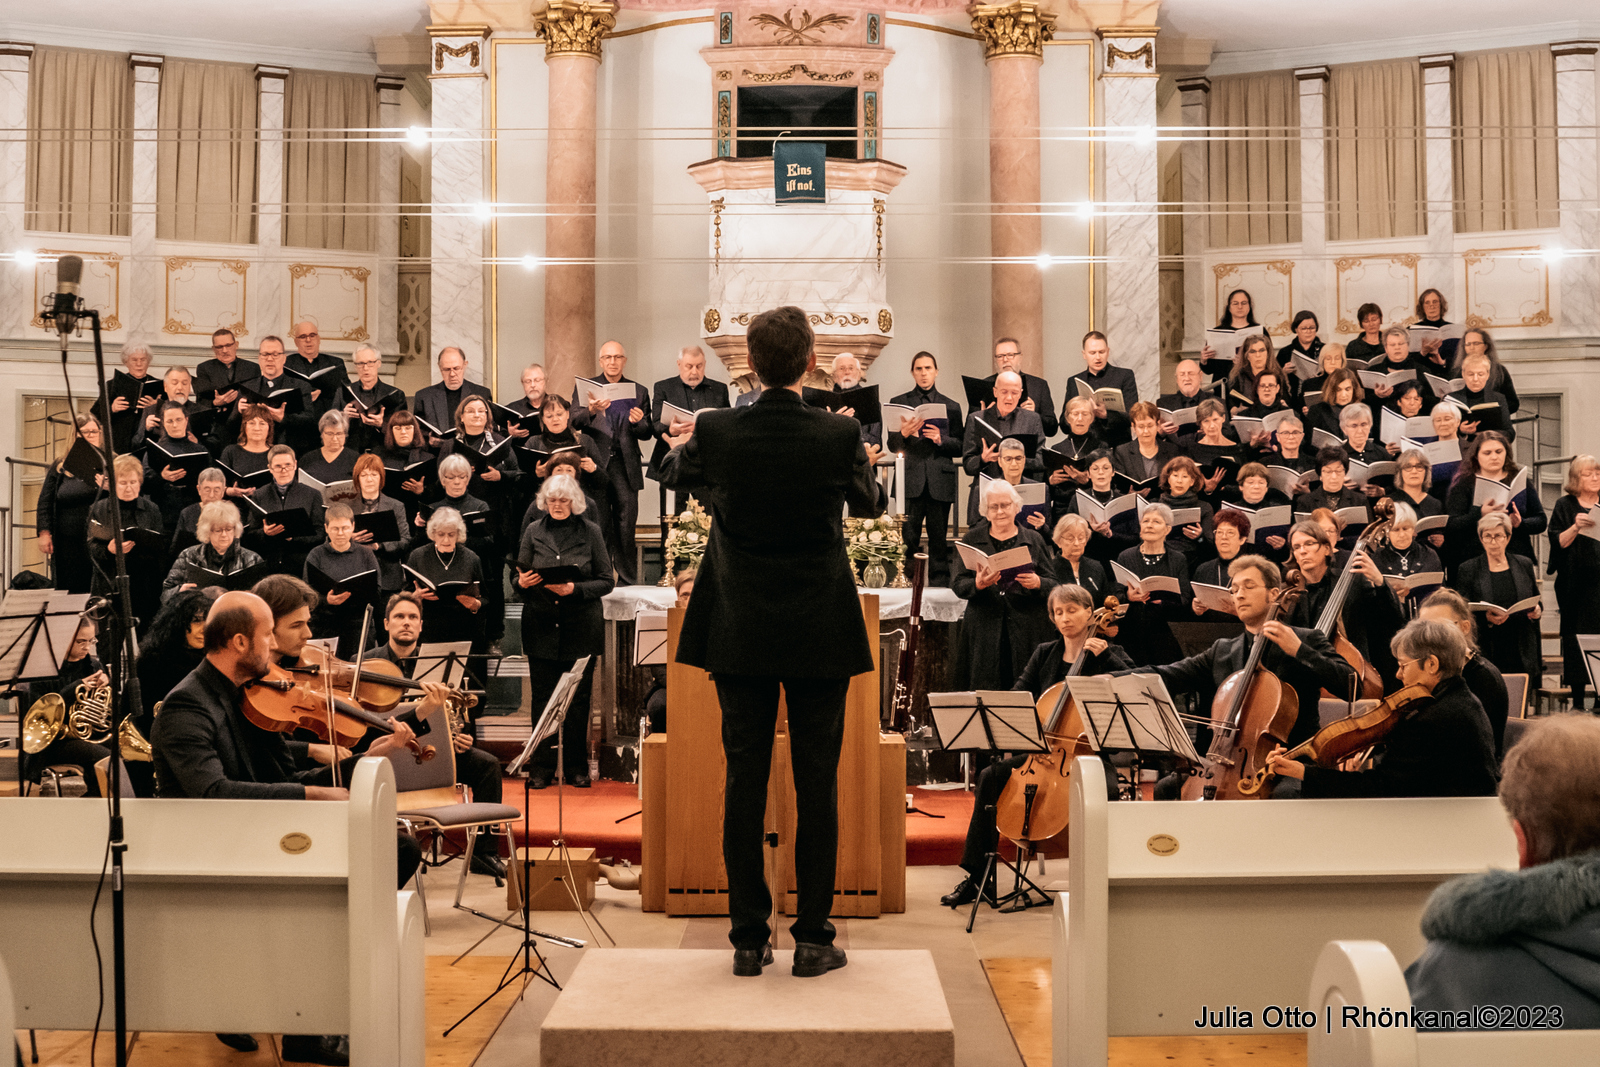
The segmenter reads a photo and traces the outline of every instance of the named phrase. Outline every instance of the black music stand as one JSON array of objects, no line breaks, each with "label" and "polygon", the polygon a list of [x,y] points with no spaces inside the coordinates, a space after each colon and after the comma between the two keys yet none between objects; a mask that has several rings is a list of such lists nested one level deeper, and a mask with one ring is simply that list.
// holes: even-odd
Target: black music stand
[{"label": "black music stand", "polygon": [[[0,697],[18,697],[17,684],[26,680],[54,678],[59,674],[89,600],[88,594],[72,594],[49,588],[37,590],[16,590],[9,593],[0,606]],[[19,717],[17,775],[20,795],[24,766],[20,729],[23,713]]]},{"label": "black music stand", "polygon": [[1097,753],[1126,752],[1132,755],[1129,787],[1122,791],[1128,800],[1140,800],[1140,773],[1145,763],[1157,757],[1169,757],[1198,766],[1204,762],[1195,749],[1162,678],[1153,672],[1113,676],[1072,676],[1065,681],[1088,729],[1090,743]]},{"label": "black music stand", "polygon": [[[1025,691],[982,691],[974,692],[929,694],[930,715],[940,748],[947,751],[972,751],[1044,753],[1049,752],[1031,694]],[[998,878],[1000,866],[1009,869],[1014,875],[1013,890],[995,901],[994,906],[1005,914],[1050,902],[1047,893],[1023,873],[1031,860],[1031,852],[1019,842],[1017,862],[1008,861],[997,851],[989,852],[966,928],[970,934],[989,879]],[[1034,901],[1032,894],[1038,893],[1041,900]]]}]

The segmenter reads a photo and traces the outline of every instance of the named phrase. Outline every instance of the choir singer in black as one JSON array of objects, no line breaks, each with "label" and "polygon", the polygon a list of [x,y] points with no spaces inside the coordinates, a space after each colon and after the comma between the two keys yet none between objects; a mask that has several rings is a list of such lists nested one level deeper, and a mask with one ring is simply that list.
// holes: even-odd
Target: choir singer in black
[{"label": "choir singer in black", "polygon": [[715,522],[684,621],[676,659],[711,672],[718,690],[727,772],[723,837],[736,976],[759,976],[771,959],[771,896],[764,877],[764,814],[780,685],[786,696],[798,817],[795,858],[798,893],[793,974],[809,978],[846,965],[845,952],[835,947],[831,913],[837,852],[837,775],[849,678],[872,669],[871,651],[843,541],[841,518],[846,504],[858,515],[877,516],[884,508],[872,468],[880,450],[863,444],[856,421],[803,404],[799,382],[816,364],[813,333],[799,307],[781,307],[756,316],[746,332],[750,361],[765,390],[749,407],[705,413],[662,461],[662,482],[670,489],[696,491],[709,505]]}]

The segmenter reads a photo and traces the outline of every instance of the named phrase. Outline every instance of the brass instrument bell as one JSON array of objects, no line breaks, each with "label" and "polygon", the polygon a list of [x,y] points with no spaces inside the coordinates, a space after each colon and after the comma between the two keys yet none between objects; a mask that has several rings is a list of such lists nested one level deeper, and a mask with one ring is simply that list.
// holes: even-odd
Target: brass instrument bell
[{"label": "brass instrument bell", "polygon": [[36,755],[48,747],[61,736],[67,721],[67,709],[63,698],[57,693],[49,693],[36,700],[26,713],[22,726],[22,742],[24,752],[29,755]]}]

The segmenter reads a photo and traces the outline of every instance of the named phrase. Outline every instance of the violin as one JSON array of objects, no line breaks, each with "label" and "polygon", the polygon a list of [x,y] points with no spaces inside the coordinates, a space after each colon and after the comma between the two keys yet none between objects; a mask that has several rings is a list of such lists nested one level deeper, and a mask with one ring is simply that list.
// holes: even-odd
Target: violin
[{"label": "violin", "polygon": [[[1370,546],[1393,525],[1394,502],[1385,496],[1373,502],[1374,513],[1379,517],[1366,527],[1359,536],[1315,626],[1327,638],[1334,649],[1354,670],[1360,685],[1358,697],[1362,699],[1378,699],[1383,697],[1383,686],[1379,673],[1347,638],[1342,613],[1355,573],[1353,566],[1358,554],[1368,551]],[[1351,698],[1347,695],[1328,692],[1329,697],[1342,700]]]},{"label": "violin", "polygon": [[[422,689],[424,683],[405,677],[399,665],[387,660],[365,659],[355,664],[339,659],[314,646],[307,645],[301,654],[299,663],[288,671],[292,674],[329,679],[334,690],[370,711],[386,714],[393,711],[408,692]],[[460,689],[451,689],[447,709],[453,731],[459,733],[467,729],[467,711],[478,704],[478,695]]]},{"label": "violin", "polygon": [[[243,691],[242,712],[247,720],[261,729],[285,733],[301,728],[307,729],[326,742],[348,748],[358,742],[370,727],[388,735],[397,732],[393,722],[359,705],[334,695],[315,677],[306,681],[297,680],[289,669],[273,664],[264,676],[247,683]],[[407,744],[418,764],[433,759],[437,752],[432,745],[423,745],[413,738]]]},{"label": "violin", "polygon": [[[1069,821],[1069,785],[1072,762],[1077,756],[1092,752],[1081,714],[1065,681],[1052,685],[1039,699],[1036,707],[1050,752],[1030,756],[1011,776],[994,807],[998,833],[1017,844],[1045,842],[1065,832]],[[1087,643],[1114,620],[1119,606],[1116,597],[1106,597],[1103,607],[1094,612],[1084,635],[1084,644],[1067,672],[1068,678],[1080,676],[1089,654]]]},{"label": "violin", "polygon": [[[1310,738],[1281,755],[1291,760],[1308,754],[1319,767],[1332,769],[1345,759],[1378,743],[1397,725],[1404,712],[1417,703],[1430,697],[1432,692],[1422,685],[1408,685],[1380,701],[1376,707],[1357,715],[1352,715],[1321,728]],[[1275,773],[1264,765],[1250,777],[1238,783],[1239,792],[1253,796]]]},{"label": "violin", "polygon": [[[1240,799],[1251,795],[1238,789],[1241,779],[1254,776],[1265,767],[1268,753],[1286,740],[1299,715],[1298,694],[1260,664],[1268,641],[1264,626],[1255,636],[1246,665],[1226,678],[1212,700],[1213,738],[1206,759],[1204,771],[1185,780],[1182,799]],[[1297,570],[1290,572],[1264,622],[1270,622],[1288,614],[1304,590],[1304,579]]]}]

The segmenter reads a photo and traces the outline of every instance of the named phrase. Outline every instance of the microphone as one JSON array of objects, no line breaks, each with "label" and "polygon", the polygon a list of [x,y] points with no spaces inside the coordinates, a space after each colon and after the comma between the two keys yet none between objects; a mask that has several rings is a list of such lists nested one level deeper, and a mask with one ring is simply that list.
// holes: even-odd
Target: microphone
[{"label": "microphone", "polygon": [[82,257],[75,255],[64,255],[57,262],[57,289],[46,317],[52,319],[60,336],[61,348],[65,353],[70,335],[76,329],[78,314],[78,297],[83,267]]}]

